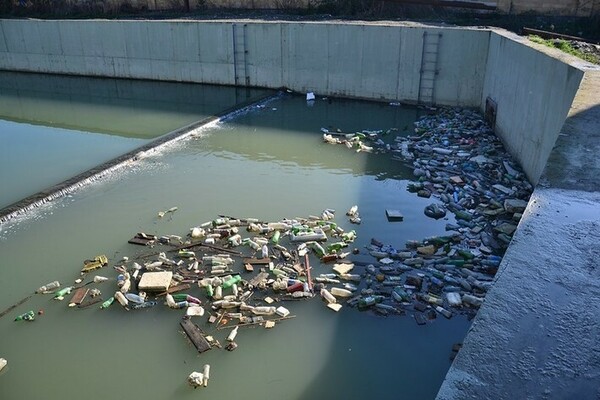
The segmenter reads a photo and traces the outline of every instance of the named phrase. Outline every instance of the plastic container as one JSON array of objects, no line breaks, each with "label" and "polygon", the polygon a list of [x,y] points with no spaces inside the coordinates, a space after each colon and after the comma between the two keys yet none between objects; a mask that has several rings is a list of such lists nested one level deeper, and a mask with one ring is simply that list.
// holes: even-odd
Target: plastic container
[{"label": "plastic container", "polygon": [[256,315],[271,315],[275,314],[276,310],[276,308],[275,307],[265,306],[257,306],[259,307],[254,307],[252,308],[252,312]]},{"label": "plastic container", "polygon": [[241,275],[235,275],[222,283],[224,284],[221,285],[223,289],[225,289],[229,288],[238,283],[242,280]]},{"label": "plastic container", "polygon": [[95,283],[101,283],[109,280],[109,278],[101,276],[94,276],[93,281]]},{"label": "plastic container", "polygon": [[124,307],[127,307],[129,302],[123,293],[119,291],[117,291],[114,296],[117,301]]},{"label": "plastic container", "polygon": [[276,230],[273,235],[271,239],[271,242],[274,244],[278,244],[281,236],[281,234],[279,230]]},{"label": "plastic container", "polygon": [[60,287],[60,285],[59,281],[54,281],[40,287],[36,292],[37,293],[45,293],[50,292]]},{"label": "plastic container", "polygon": [[205,364],[203,367],[203,386],[206,387],[207,387],[209,379],[210,367],[210,365],[209,364]]},{"label": "plastic container", "polygon": [[145,302],[145,299],[141,296],[137,294],[131,293],[126,293],[125,296],[125,298],[129,301],[134,303],[141,304]]},{"label": "plastic container", "polygon": [[232,342],[234,341],[237,335],[239,326],[234,327],[227,337],[226,341]]},{"label": "plastic container", "polygon": [[103,302],[100,308],[102,309],[106,309],[107,308],[113,303],[115,299],[114,297],[110,297],[110,298]]},{"label": "plastic container", "polygon": [[334,288],[331,288],[331,293],[333,296],[340,297],[350,297],[353,295],[351,291],[346,289],[336,287],[332,287]]},{"label": "plastic container", "polygon": [[62,300],[62,298],[66,295],[70,293],[73,288],[74,287],[67,287],[55,293],[54,298],[57,299]]},{"label": "plastic container", "polygon": [[324,299],[329,303],[335,303],[337,302],[336,298],[326,289],[325,288],[321,289],[320,293],[323,298]]},{"label": "plastic container", "polygon": [[35,318],[35,314],[33,310],[31,310],[18,316],[13,320],[15,321],[33,321]]}]

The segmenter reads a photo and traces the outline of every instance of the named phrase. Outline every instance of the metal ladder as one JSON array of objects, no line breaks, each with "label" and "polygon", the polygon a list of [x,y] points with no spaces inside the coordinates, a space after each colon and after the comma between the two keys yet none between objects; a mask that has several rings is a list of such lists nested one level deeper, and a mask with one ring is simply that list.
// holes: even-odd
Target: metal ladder
[{"label": "metal ladder", "polygon": [[247,24],[232,24],[233,44],[234,84],[237,86],[249,86],[250,78],[247,72],[247,50],[246,46],[247,28]]},{"label": "metal ladder", "polygon": [[421,64],[418,97],[418,104],[428,104],[433,105],[435,101],[435,85],[436,79],[439,73],[438,64],[438,60],[439,48],[442,37],[442,33],[432,34],[424,31],[423,38]]}]

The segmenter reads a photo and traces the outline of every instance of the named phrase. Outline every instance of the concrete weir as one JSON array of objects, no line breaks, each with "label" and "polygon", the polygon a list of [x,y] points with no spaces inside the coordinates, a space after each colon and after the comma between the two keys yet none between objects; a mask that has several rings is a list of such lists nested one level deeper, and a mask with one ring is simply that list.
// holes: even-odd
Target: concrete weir
[{"label": "concrete weir", "polygon": [[600,308],[595,300],[600,293],[600,280],[596,272],[600,226],[599,205],[600,96],[600,68],[502,30],[431,26],[408,23],[364,23],[221,21],[74,21],[0,20],[0,69],[33,72],[208,83],[273,88],[287,87],[300,92],[313,91],[321,95],[478,108],[490,116],[499,137],[523,168],[536,189],[484,303],[439,392],[438,399],[521,398],[597,398],[600,375],[599,334]]}]

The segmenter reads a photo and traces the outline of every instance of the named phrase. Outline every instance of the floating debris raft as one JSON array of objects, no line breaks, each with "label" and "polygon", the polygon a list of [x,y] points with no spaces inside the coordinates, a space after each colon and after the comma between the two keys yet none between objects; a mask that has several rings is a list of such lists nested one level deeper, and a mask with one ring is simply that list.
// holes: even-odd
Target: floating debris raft
[{"label": "floating debris raft", "polygon": [[[477,112],[454,108],[443,108],[416,121],[413,135],[397,135],[392,142],[382,140],[395,130],[365,131],[352,134],[335,132],[322,128],[324,142],[331,144],[345,144],[348,148],[377,153],[390,153],[393,158],[412,168],[415,180],[407,185],[408,190],[420,197],[438,200],[425,207],[424,214],[433,219],[449,218],[453,214],[455,222],[446,224],[446,229],[450,234],[407,243],[404,247],[385,245],[374,238],[366,249],[377,260],[366,267],[360,294],[350,299],[347,303],[362,310],[371,310],[382,315],[412,312],[416,322],[421,325],[439,315],[450,319],[455,312],[468,313],[471,317],[483,301],[533,190],[524,174],[504,149],[501,142]],[[386,210],[387,219],[391,222],[398,211]]]}]

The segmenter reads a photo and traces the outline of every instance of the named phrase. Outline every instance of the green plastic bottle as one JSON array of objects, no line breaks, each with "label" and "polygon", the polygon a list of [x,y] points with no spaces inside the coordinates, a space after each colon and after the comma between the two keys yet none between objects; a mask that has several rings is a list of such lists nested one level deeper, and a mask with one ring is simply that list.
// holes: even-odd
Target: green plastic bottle
[{"label": "green plastic bottle", "polygon": [[234,275],[234,276],[224,282],[223,281],[222,288],[225,289],[232,287],[235,284],[239,283],[241,280],[241,276],[239,275]]},{"label": "green plastic bottle", "polygon": [[35,319],[35,315],[34,311],[31,310],[27,312],[16,317],[14,321],[22,321],[20,320],[28,321],[32,321]]},{"label": "green plastic bottle", "polygon": [[106,309],[107,308],[113,303],[115,299],[114,297],[110,297],[110,298],[103,302],[100,308],[102,309]]}]

